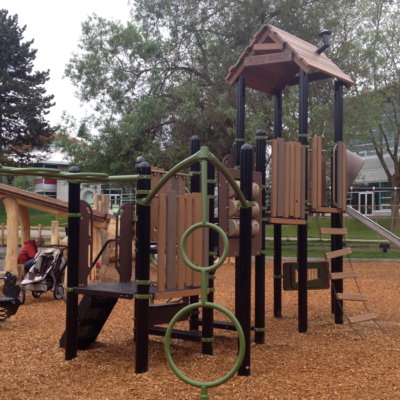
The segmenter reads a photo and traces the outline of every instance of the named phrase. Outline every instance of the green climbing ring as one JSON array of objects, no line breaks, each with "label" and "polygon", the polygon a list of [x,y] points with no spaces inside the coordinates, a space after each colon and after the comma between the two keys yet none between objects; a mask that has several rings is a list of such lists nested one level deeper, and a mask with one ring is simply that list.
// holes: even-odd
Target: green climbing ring
[{"label": "green climbing ring", "polygon": [[[207,302],[205,303],[194,303],[187,306],[181,310],[174,316],[169,325],[166,332],[165,337],[164,347],[168,364],[173,371],[181,380],[190,385],[202,388],[209,388],[218,386],[224,383],[233,377],[240,367],[244,358],[245,350],[245,339],[242,327],[234,315],[228,310],[222,306],[214,303]],[[189,378],[180,371],[175,364],[172,358],[170,347],[170,340],[173,328],[178,320],[185,314],[194,309],[200,308],[199,307],[213,308],[225,314],[233,323],[238,333],[239,341],[239,352],[237,360],[232,369],[223,377],[217,380],[209,382],[200,382]]]},{"label": "green climbing ring", "polygon": [[[192,269],[198,272],[211,272],[215,270],[221,266],[224,262],[227,257],[229,250],[229,242],[227,237],[224,231],[218,226],[214,224],[207,222],[200,222],[193,225],[186,230],[182,237],[180,245],[180,251],[183,259],[186,264]],[[188,236],[195,230],[202,227],[209,228],[214,230],[218,232],[222,237],[224,245],[224,249],[222,254],[219,260],[213,265],[206,267],[201,267],[197,266],[190,261],[186,254],[185,247]]]}]

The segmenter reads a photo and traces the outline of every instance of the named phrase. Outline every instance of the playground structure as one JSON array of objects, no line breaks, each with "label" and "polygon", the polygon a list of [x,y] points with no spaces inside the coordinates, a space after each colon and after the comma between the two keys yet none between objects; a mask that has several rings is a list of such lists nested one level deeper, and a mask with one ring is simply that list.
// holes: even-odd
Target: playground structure
[{"label": "playground structure", "polygon": [[[250,375],[250,332],[254,330],[256,343],[263,344],[265,335],[265,224],[274,224],[274,317],[282,317],[282,278],[288,290],[297,290],[299,311],[298,330],[305,333],[308,327],[307,290],[328,288],[327,274],[309,280],[307,256],[307,213],[329,212],[331,216],[331,229],[321,229],[321,234],[332,235],[331,252],[326,254],[326,262],[314,269],[324,274],[331,260],[332,311],[335,315],[335,323],[343,325],[343,300],[365,300],[354,294],[343,293],[343,279],[356,277],[354,273],[343,272],[343,255],[352,252],[343,248],[342,237],[345,233],[340,215],[346,211],[347,175],[347,160],[351,158],[343,143],[343,86],[350,87],[354,82],[314,46],[270,25],[265,25],[229,72],[228,82],[237,85],[237,134],[234,159],[221,164],[206,147],[200,147],[200,138],[192,137],[190,156],[157,180],[147,162],[140,162],[136,175],[116,177],[95,173],[82,173],[74,166],[68,174],[41,169],[21,169],[2,167],[1,175],[42,174],[69,181],[68,219],[69,223],[67,308],[66,329],[60,343],[65,349],[65,360],[76,358],[78,349],[84,350],[95,341],[118,299],[135,300],[136,373],[148,371],[148,343],[150,334],[165,336],[165,349],[169,365],[182,380],[202,390],[202,399],[208,399],[207,389],[223,383],[237,372],[244,376]],[[124,204],[118,211],[115,240],[119,255],[115,261],[121,282],[88,284],[88,278],[95,262],[90,258],[94,221],[94,214],[89,205],[79,198],[80,183],[137,181],[137,197],[135,215],[133,203]],[[226,376],[215,382],[196,382],[184,376],[173,363],[169,346],[171,337],[202,342],[203,354],[212,354],[213,328],[237,330],[239,337],[239,354],[236,364]],[[332,202],[327,204],[325,179],[327,151],[322,149],[320,137],[312,138],[311,158],[308,152],[308,82],[335,77],[335,145],[332,149],[331,163],[333,193]],[[256,135],[256,162],[254,167],[252,146],[244,144],[245,86],[275,96],[275,138],[272,143],[271,210],[267,210],[265,204],[265,171],[266,133],[260,129]],[[229,255],[235,257],[235,315],[213,302],[213,273]],[[285,142],[282,138],[282,91],[286,86],[299,84],[299,142]],[[282,275],[281,227],[284,223],[298,225],[298,258],[296,267],[290,266],[290,274]],[[255,326],[251,325],[251,256],[255,256]],[[151,242],[156,243],[158,256],[157,282],[150,281],[150,264]],[[214,166],[218,168],[219,220],[216,226],[213,213],[215,176]],[[191,194],[184,193],[184,178],[178,173],[191,165]],[[135,227],[136,259],[135,280],[131,281],[132,237]],[[189,318],[191,332],[174,330],[175,322]],[[375,315],[349,317],[350,324],[377,319]],[[213,308],[223,312],[232,322],[214,321]],[[150,304],[155,300],[173,299],[183,296],[184,302]],[[170,323],[168,328],[156,327],[164,323]],[[292,278],[297,268],[299,281]],[[199,319],[199,308],[203,308],[203,316]],[[78,295],[84,296],[78,306]],[[214,264],[216,255],[220,259]],[[196,331],[202,325],[202,332]]]}]

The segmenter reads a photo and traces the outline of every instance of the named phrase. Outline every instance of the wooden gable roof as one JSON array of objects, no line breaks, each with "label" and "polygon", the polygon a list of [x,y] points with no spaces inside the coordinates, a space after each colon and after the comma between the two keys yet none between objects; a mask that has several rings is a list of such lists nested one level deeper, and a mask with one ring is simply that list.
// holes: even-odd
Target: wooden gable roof
[{"label": "wooden gable roof", "polygon": [[355,84],[353,80],[336,66],[324,53],[319,55],[316,51],[317,47],[282,30],[267,23],[255,35],[253,40],[240,56],[235,65],[229,69],[226,79],[231,85],[236,83],[237,77],[246,77],[246,86],[259,91],[271,94],[276,90],[282,90],[288,86],[298,84],[298,78],[299,66],[309,75],[309,82],[333,77],[345,83],[348,88]]}]

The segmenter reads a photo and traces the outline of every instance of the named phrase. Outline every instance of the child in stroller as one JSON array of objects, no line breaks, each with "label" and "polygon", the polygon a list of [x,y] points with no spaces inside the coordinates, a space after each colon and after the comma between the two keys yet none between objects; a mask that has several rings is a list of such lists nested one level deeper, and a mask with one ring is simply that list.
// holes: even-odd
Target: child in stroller
[{"label": "child in stroller", "polygon": [[63,299],[66,303],[66,299],[64,295],[64,289],[61,283],[61,277],[67,265],[66,261],[63,257],[63,252],[68,246],[52,245],[43,249],[36,255],[32,266],[21,283],[22,288],[28,287],[27,288],[32,291],[33,298],[39,298],[41,294],[51,290],[56,300]]}]

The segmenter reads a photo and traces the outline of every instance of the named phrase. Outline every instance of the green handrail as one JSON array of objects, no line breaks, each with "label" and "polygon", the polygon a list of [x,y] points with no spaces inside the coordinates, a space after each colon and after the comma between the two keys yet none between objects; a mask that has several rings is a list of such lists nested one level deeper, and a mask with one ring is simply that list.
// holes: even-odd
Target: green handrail
[{"label": "green handrail", "polygon": [[[190,268],[201,273],[201,301],[187,306],[178,312],[172,319],[166,331],[164,347],[168,364],[172,370],[181,380],[190,385],[201,388],[201,393],[200,400],[209,400],[208,392],[208,388],[216,387],[224,383],[234,376],[242,364],[245,352],[245,339],[242,327],[234,315],[228,310],[220,305],[213,303],[207,301],[207,289],[208,273],[213,271],[223,264],[229,252],[229,242],[225,232],[218,226],[207,222],[208,212],[207,181],[207,157],[202,156],[209,150],[203,147],[198,153],[183,162],[185,163],[201,156],[201,177],[202,199],[202,222],[195,224],[187,229],[182,238],[179,248],[183,259]],[[184,375],[176,366],[172,358],[170,347],[170,340],[173,328],[182,316],[192,310],[200,307],[211,308],[218,310],[227,316],[233,323],[238,333],[239,339],[239,353],[235,364],[231,370],[223,377],[217,380],[209,382],[202,382],[191,379]],[[224,250],[219,260],[216,264],[206,267],[199,267],[192,263],[188,258],[185,249],[186,241],[191,232],[200,228],[209,228],[217,231],[222,237],[224,245]]]},{"label": "green handrail", "polygon": [[202,146],[200,150],[196,153],[181,162],[171,169],[155,186],[150,192],[146,198],[138,200],[137,203],[145,206],[149,206],[152,200],[158,192],[166,183],[170,178],[183,169],[195,162],[202,160],[208,160],[220,170],[232,187],[236,195],[240,202],[240,207],[247,208],[254,206],[252,201],[247,201],[235,180],[224,165],[210,152],[207,146]]}]

